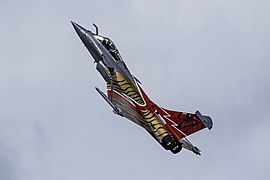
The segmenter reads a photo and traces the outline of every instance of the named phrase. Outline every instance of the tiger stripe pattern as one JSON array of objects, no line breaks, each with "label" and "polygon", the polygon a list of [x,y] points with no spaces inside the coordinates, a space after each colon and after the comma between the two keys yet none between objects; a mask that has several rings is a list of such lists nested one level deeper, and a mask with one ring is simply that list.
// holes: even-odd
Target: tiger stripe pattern
[{"label": "tiger stripe pattern", "polygon": [[[168,131],[158,118],[155,113],[153,113],[150,111],[142,107],[147,104],[146,103],[143,98],[138,89],[136,85],[126,78],[121,74],[121,73],[117,72],[115,74],[111,75],[110,74],[111,80],[112,81],[107,83],[107,88],[108,90],[112,90],[125,95],[139,104],[139,109],[141,110],[142,114],[143,115],[140,115],[134,111],[134,112],[130,109],[128,107],[124,107],[124,104],[120,102],[122,101],[116,100],[115,100],[111,97],[109,97],[112,101],[113,102],[123,109],[127,118],[133,121],[146,128],[147,130],[152,132],[159,141],[160,141],[166,136],[171,135]],[[129,109],[128,111],[126,110]]]},{"label": "tiger stripe pattern", "polygon": [[150,111],[146,109],[141,109],[142,112],[145,120],[149,126],[152,130],[156,137],[161,141],[165,136],[170,135],[165,127],[157,117],[156,114],[155,114]]},{"label": "tiger stripe pattern", "polygon": [[112,79],[110,83],[107,83],[107,89],[112,89],[115,91],[119,92],[120,94],[124,94],[135,101],[136,102],[141,105],[145,105],[145,102],[139,92],[135,84],[133,83],[129,80],[124,77],[121,73],[117,72],[112,76]]}]

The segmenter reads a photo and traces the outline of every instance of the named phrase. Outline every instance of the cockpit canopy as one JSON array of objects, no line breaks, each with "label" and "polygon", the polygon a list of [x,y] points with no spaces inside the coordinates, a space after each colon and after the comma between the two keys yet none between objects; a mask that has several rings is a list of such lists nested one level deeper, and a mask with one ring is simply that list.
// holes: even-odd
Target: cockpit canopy
[{"label": "cockpit canopy", "polygon": [[118,50],[112,40],[106,37],[105,37],[98,35],[94,35],[95,38],[101,42],[101,43],[109,52],[116,61],[123,61],[121,56]]}]

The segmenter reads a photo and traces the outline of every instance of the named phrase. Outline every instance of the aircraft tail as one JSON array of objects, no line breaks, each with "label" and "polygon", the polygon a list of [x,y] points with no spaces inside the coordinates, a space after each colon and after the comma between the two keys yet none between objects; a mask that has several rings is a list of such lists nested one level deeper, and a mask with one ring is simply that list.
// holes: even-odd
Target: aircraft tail
[{"label": "aircraft tail", "polygon": [[203,115],[198,111],[196,111],[195,114],[198,118],[199,116],[199,118],[203,123],[209,130],[211,129],[213,125],[213,121],[212,121],[211,117]]},{"label": "aircraft tail", "polygon": [[[177,125],[174,125],[177,130],[175,128],[175,132],[178,133],[178,131],[179,131],[186,136],[190,135],[203,129],[207,127],[210,130],[212,128],[213,124],[212,119],[208,116],[203,115],[198,111],[197,110],[194,114],[192,113],[181,112],[169,110],[162,108],[165,112],[169,114],[169,115],[167,118],[171,121]],[[182,138],[184,137],[180,133],[179,137]]]}]

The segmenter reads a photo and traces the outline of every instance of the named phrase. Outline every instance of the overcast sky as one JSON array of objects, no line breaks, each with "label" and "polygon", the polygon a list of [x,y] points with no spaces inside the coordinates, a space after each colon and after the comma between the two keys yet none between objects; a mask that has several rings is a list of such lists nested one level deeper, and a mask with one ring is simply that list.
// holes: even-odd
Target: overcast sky
[{"label": "overcast sky", "polygon": [[[269,119],[270,103],[270,2],[266,0],[173,0],[169,1],[155,0],[86,0],[71,1],[41,0],[0,0],[0,7],[0,180],[78,180],[101,179],[105,180],[188,179],[200,179],[215,180],[242,179],[249,180],[269,178],[270,157],[269,153],[270,123]],[[115,42],[131,72],[143,83],[143,87],[153,101],[166,108],[192,112],[199,110],[204,114],[210,115],[215,123],[212,131],[204,130],[191,136],[190,140],[202,150],[202,156],[197,156],[185,150],[176,155],[164,150],[146,131],[125,119],[114,115],[110,108],[94,89],[95,85],[104,90],[106,86],[102,78],[95,69],[92,58],[77,36],[69,21],[73,21],[93,31],[92,22],[96,23],[100,29],[100,33],[109,37]]]}]

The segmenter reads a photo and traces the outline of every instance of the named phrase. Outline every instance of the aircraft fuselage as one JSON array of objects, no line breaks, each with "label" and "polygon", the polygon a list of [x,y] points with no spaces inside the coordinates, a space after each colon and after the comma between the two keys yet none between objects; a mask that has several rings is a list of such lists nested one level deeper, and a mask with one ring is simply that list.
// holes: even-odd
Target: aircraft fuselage
[{"label": "aircraft fuselage", "polygon": [[[158,106],[152,101],[148,97],[141,87],[139,81],[132,75],[127,67],[114,43],[109,38],[95,34],[88,30],[73,22],[72,23],[73,27],[84,44],[94,59],[98,71],[107,83],[107,96],[97,88],[98,91],[102,96],[110,105],[116,114],[120,115],[132,121],[147,130],[165,149],[170,150],[174,153],[178,153],[182,149],[182,145],[188,149],[189,144],[191,149],[195,154],[200,154],[200,151],[190,143],[183,140],[186,136],[206,127],[208,123],[203,121],[209,116],[203,116],[198,111],[197,115],[167,110]],[[211,129],[212,125],[209,119],[210,124],[207,128]]]}]

